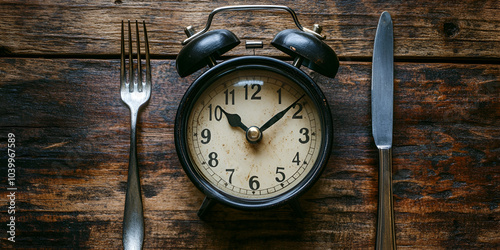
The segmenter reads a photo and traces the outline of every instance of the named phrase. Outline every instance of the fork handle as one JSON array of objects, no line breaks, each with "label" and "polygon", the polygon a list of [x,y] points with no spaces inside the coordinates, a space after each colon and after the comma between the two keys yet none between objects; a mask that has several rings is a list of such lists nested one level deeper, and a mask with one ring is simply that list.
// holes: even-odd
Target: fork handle
[{"label": "fork handle", "polygon": [[142,249],[144,237],[144,221],[142,203],[137,156],[136,141],[136,129],[138,113],[138,110],[131,110],[131,130],[129,164],[126,196],[123,229],[123,241],[124,249]]},{"label": "fork handle", "polygon": [[392,148],[381,148],[379,151],[379,191],[378,212],[378,216],[376,242],[376,250],[383,250],[396,249],[395,231],[394,224],[393,194],[392,189]]}]

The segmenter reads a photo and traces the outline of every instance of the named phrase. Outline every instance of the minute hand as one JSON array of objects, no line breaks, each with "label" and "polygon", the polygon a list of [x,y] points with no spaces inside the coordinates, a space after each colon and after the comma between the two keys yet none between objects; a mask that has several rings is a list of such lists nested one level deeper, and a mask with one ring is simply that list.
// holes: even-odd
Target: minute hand
[{"label": "minute hand", "polygon": [[278,121],[294,106],[306,95],[304,93],[303,95],[285,109],[275,115],[263,125],[260,127],[260,131],[262,132],[270,127]]}]

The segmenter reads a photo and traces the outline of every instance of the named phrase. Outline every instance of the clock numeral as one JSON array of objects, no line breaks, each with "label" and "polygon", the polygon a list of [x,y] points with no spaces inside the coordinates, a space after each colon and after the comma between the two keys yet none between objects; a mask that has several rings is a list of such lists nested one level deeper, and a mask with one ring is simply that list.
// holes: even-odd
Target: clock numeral
[{"label": "clock numeral", "polygon": [[209,121],[212,121],[212,117],[214,117],[216,121],[220,121],[222,118],[222,113],[223,115],[222,108],[220,106],[216,106],[213,112],[212,109],[212,104],[210,104],[209,107]]},{"label": "clock numeral", "polygon": [[299,138],[299,142],[303,144],[308,143],[310,139],[309,134],[309,130],[306,128],[302,128],[299,130],[300,134],[301,134],[305,136],[305,139]]},{"label": "clock numeral", "polygon": [[[256,88],[255,92],[253,94],[250,99],[253,100],[261,100],[261,97],[256,95],[261,91],[261,85],[257,84],[252,84],[251,87],[252,91],[255,87]],[[249,91],[248,86],[248,84],[244,86],[245,90],[245,100],[248,100]]]},{"label": "clock numeral", "polygon": [[292,119],[301,119],[303,118],[302,115],[298,114],[302,111],[303,107],[302,104],[298,103],[296,103],[293,107],[294,110],[296,106],[298,106],[298,110],[296,111],[292,117]]},{"label": "clock numeral", "polygon": [[232,179],[235,169],[226,169],[226,172],[230,172],[229,179],[229,183],[232,184]]},{"label": "clock numeral", "polygon": [[209,155],[209,160],[208,162],[209,166],[213,167],[217,167],[219,163],[218,159],[217,158],[218,156],[216,152],[211,152]]},{"label": "clock numeral", "polygon": [[231,104],[234,105],[235,103],[235,93],[234,89],[230,91],[227,89],[224,91],[225,95],[225,104],[228,105],[229,103],[229,95],[231,95]]},{"label": "clock numeral", "polygon": [[300,164],[300,160],[299,153],[298,151],[292,161],[294,164],[295,162],[298,167]]},{"label": "clock numeral", "polygon": [[260,188],[260,184],[257,179],[258,179],[258,176],[252,176],[249,180],[249,185],[250,189],[255,190],[259,189]]},{"label": "clock numeral", "polygon": [[281,171],[285,169],[286,168],[281,167],[277,167],[276,172],[276,174],[279,174],[281,178],[277,177],[274,179],[278,182],[283,182],[285,180],[285,176],[284,172]]},{"label": "clock numeral", "polygon": [[211,133],[209,129],[204,129],[203,131],[202,129],[201,136],[202,138],[206,140],[204,141],[205,140],[201,140],[201,143],[204,144],[208,144],[210,142],[211,138]]}]

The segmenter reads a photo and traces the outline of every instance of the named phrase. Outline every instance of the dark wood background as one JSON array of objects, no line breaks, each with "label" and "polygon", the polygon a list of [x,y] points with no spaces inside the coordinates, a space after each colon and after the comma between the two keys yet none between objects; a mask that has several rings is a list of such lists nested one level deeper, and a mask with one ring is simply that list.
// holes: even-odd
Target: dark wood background
[{"label": "dark wood background", "polygon": [[[318,183],[299,200],[306,213],[304,218],[296,218],[290,208],[284,207],[258,212],[243,212],[216,204],[203,222],[195,214],[204,197],[190,182],[182,170],[175,151],[173,136],[175,113],[180,100],[189,85],[203,70],[185,78],[179,78],[175,70],[175,58],[185,37],[183,27],[191,25],[201,30],[210,11],[220,6],[253,3],[248,1],[132,1],[124,0],[28,1],[0,0],[0,247],[39,248],[120,248],[129,151],[129,112],[119,97],[119,51],[120,23],[122,19],[146,20],[152,53],[153,85],[152,99],[140,115],[138,149],[146,228],[145,248],[188,248],[255,249],[264,246],[275,249],[374,248],[378,186],[378,154],[371,135],[370,87],[373,42],[378,20],[382,11],[389,11],[394,21],[395,69],[393,184],[397,243],[400,248],[437,249],[473,248],[478,249],[500,248],[500,94],[500,1],[494,0],[433,1],[262,1],[258,3],[288,5],[296,11],[303,26],[310,27],[315,23],[321,24],[328,43],[341,58],[338,76],[333,80],[308,71],[325,93],[334,118],[335,142],[327,168]],[[295,26],[287,13],[260,11],[216,15],[212,29],[229,28],[242,40],[264,40],[265,48],[254,51],[241,46],[228,53],[223,59],[255,53],[290,60],[286,55],[272,48],[269,42],[278,31]],[[8,241],[7,139],[8,132],[16,135],[16,243]]]}]

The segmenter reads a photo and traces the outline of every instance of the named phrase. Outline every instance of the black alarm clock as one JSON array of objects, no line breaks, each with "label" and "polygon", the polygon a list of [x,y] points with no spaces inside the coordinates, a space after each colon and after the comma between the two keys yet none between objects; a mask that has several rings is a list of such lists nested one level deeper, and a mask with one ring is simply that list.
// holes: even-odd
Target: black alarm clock
[{"label": "black alarm clock", "polygon": [[[289,203],[296,211],[302,213],[296,199],[316,182],[328,161],[332,145],[333,130],[330,109],[324,94],[310,76],[299,68],[303,65],[323,75],[334,78],[340,63],[334,51],[324,43],[318,24],[311,30],[301,26],[293,10],[285,6],[264,5],[224,6],[213,10],[204,29],[196,33],[191,26],[185,29],[188,38],[183,42],[184,46],[177,56],[176,67],[180,76],[185,77],[207,66],[211,67],[193,82],[181,100],[175,120],[175,143],[178,156],[184,170],[194,184],[206,197],[198,213],[200,217],[216,202],[240,209],[249,210],[269,208]],[[224,11],[245,10],[259,10],[263,9],[284,10],[290,13],[298,29],[289,29],[279,32],[271,42],[273,46],[294,58],[293,64],[266,56],[243,56],[217,63],[217,58],[240,44],[240,40],[230,31],[225,29],[209,30],[214,14]],[[261,42],[246,44],[251,47],[259,47]]]}]

